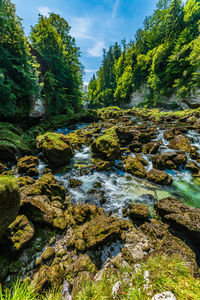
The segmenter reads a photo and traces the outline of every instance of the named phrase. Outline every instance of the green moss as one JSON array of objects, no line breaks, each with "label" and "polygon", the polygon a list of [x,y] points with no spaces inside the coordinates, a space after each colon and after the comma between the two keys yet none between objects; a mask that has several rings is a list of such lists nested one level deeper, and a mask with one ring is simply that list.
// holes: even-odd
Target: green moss
[{"label": "green moss", "polygon": [[[150,300],[157,293],[165,291],[172,291],[174,294],[177,300],[195,299],[194,300],[199,299],[200,289],[200,280],[193,278],[185,262],[178,257],[157,256],[155,257],[151,257],[146,261],[141,264],[141,268],[137,271],[135,271],[130,267],[120,269],[115,271],[111,269],[104,272],[102,278],[96,282],[91,280],[83,283],[82,289],[75,297],[76,300],[99,299],[99,300],[108,299],[113,299],[112,292],[113,285],[120,280],[120,288],[116,295],[116,299],[121,299]],[[148,288],[145,288],[146,281],[144,277],[145,271],[149,271],[149,281]]]}]

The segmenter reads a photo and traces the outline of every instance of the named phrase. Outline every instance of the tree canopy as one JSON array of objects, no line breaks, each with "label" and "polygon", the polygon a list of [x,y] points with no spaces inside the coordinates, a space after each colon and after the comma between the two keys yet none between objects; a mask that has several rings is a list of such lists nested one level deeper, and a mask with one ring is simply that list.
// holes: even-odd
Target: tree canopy
[{"label": "tree canopy", "polygon": [[146,100],[144,104],[150,105],[157,105],[162,103],[162,100],[167,98],[174,94],[180,98],[188,97],[196,88],[200,86],[199,60],[200,54],[199,40],[200,36],[199,32],[200,28],[200,0],[188,0],[184,6],[181,0],[158,0],[157,7],[152,16],[145,18],[143,27],[138,30],[135,36],[135,41],[124,45],[124,49],[118,57],[114,57],[113,50],[113,46],[107,51],[104,50],[102,64],[96,76],[92,78],[89,84],[89,102],[91,107],[98,107],[110,105],[117,105],[121,106],[129,102],[132,93],[142,87],[145,87],[146,95]]}]

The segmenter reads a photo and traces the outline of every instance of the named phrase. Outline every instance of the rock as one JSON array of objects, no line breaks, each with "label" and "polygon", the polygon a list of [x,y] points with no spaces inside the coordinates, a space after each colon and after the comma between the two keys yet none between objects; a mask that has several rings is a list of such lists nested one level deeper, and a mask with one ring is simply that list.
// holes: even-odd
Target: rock
[{"label": "rock", "polygon": [[46,288],[46,287],[50,288],[59,289],[62,283],[63,279],[63,271],[59,265],[56,265],[49,267],[46,265],[42,265],[38,272],[34,274],[33,279],[30,286],[32,289],[33,287],[35,291],[38,292]]},{"label": "rock", "polygon": [[47,195],[51,201],[52,201],[56,200],[61,202],[61,203],[65,202],[65,191],[64,187],[60,185],[56,182],[55,178],[51,173],[47,173],[42,176],[39,180],[34,182],[34,184],[26,186],[25,187],[21,189],[21,198],[22,200],[26,198],[26,197],[40,195]]},{"label": "rock", "polygon": [[147,143],[147,144],[143,146],[143,150],[142,150],[144,154],[153,154],[157,153],[160,146],[160,143],[158,142],[151,142]]},{"label": "rock", "polygon": [[41,255],[41,257],[42,261],[46,262],[54,258],[55,254],[55,249],[52,247],[47,247]]},{"label": "rock", "polygon": [[31,156],[26,156],[18,160],[17,165],[18,171],[21,175],[22,174],[29,176],[38,176],[39,174],[38,170],[35,167],[38,165],[39,161],[37,157]]},{"label": "rock", "polygon": [[188,132],[188,129],[184,127],[174,127],[176,128],[171,128],[166,130],[164,133],[164,138],[167,140],[173,139],[175,136],[183,134]]},{"label": "rock", "polygon": [[9,239],[10,239],[12,243],[12,247],[17,250],[19,250],[25,246],[33,237],[35,232],[33,224],[29,221],[25,215],[18,215],[16,219],[9,227],[10,234]]},{"label": "rock", "polygon": [[77,228],[74,233],[68,241],[66,246],[72,246],[76,248],[81,251],[85,251],[83,250],[95,247],[94,248],[101,244],[106,242],[107,240],[111,240],[115,239],[120,236],[121,232],[121,225],[119,221],[115,218],[113,217],[109,217],[101,216],[101,215],[92,219],[92,220]]},{"label": "rock", "polygon": [[198,173],[200,170],[197,164],[198,163],[196,163],[192,161],[188,161],[187,165],[186,163],[186,168],[192,172],[193,173]]},{"label": "rock", "polygon": [[75,223],[79,225],[91,220],[96,217],[100,215],[104,215],[103,209],[96,206],[92,204],[75,204],[77,205],[73,205],[71,211],[73,218],[75,222]]},{"label": "rock", "polygon": [[93,142],[91,146],[91,150],[93,155],[99,157],[104,160],[112,161],[119,157],[120,151],[120,149],[119,140],[117,136],[115,131],[115,127],[112,127],[110,128],[103,133],[105,134],[99,137]]},{"label": "rock", "polygon": [[1,163],[0,164],[0,174],[6,171],[7,167]]},{"label": "rock", "polygon": [[183,151],[188,152],[190,153],[191,149],[191,145],[188,139],[183,135],[178,135],[176,136],[171,140],[169,144],[169,148],[177,150],[179,150]]},{"label": "rock", "polygon": [[148,172],[147,177],[148,180],[153,182],[157,184],[166,185],[171,185],[173,181],[173,180],[165,171],[161,171],[156,169],[152,169]]},{"label": "rock", "polygon": [[0,122],[0,157],[2,162],[6,162],[8,161],[15,162],[17,156],[20,156],[28,154],[30,152],[30,148],[26,141],[23,137],[23,132],[9,123],[4,122]]},{"label": "rock", "polygon": [[155,203],[155,208],[158,214],[162,217],[164,221],[168,223],[174,228],[188,235],[189,239],[193,239],[193,240],[196,244],[200,243],[200,209],[187,206],[179,200],[176,198],[172,197],[168,197],[161,200],[156,204]]},{"label": "rock", "polygon": [[143,204],[131,204],[130,203],[129,208],[128,214],[130,218],[134,221],[135,220],[140,219],[140,220],[149,218],[150,216],[149,210],[147,206]]},{"label": "rock", "polygon": [[70,143],[67,138],[67,137],[62,134],[48,132],[43,135],[41,135],[36,138],[37,142],[37,148],[41,151],[42,151],[44,158],[49,164],[55,167],[63,166],[64,165],[69,163],[74,154],[74,151]]},{"label": "rock", "polygon": [[67,220],[65,217],[64,211],[62,210],[61,205],[58,201],[51,202],[47,196],[45,195],[41,195],[37,196],[31,196],[24,198],[21,204],[21,211],[25,213],[33,222],[33,223],[46,224],[50,225],[58,229],[64,230],[67,224]]},{"label": "rock", "polygon": [[70,187],[75,188],[75,187],[80,186],[82,185],[82,181],[75,179],[70,179]]},{"label": "rock", "polygon": [[128,146],[128,149],[132,152],[136,153],[140,153],[142,150],[142,143],[141,143],[137,141],[134,142]]},{"label": "rock", "polygon": [[112,295],[114,299],[117,298],[118,298],[118,293],[119,293],[121,289],[122,283],[123,282],[120,281],[116,282],[112,288]]},{"label": "rock", "polygon": [[35,180],[32,178],[28,176],[23,176],[25,177],[18,177],[17,180],[18,182],[18,186],[21,187],[19,188],[24,187],[28,185],[33,185],[31,184],[35,183]]},{"label": "rock", "polygon": [[176,300],[176,298],[172,292],[166,291],[168,292],[159,293],[153,296],[152,300]]},{"label": "rock", "polygon": [[146,257],[151,247],[150,240],[143,232],[134,228],[133,227],[130,231],[125,233],[124,246],[124,247],[121,251],[123,258],[130,264],[139,262],[142,259]]},{"label": "rock", "polygon": [[156,169],[162,170],[169,169],[177,169],[180,165],[184,165],[187,161],[187,155],[186,157],[185,153],[179,152],[181,153],[171,152],[164,152],[164,153],[153,156],[152,159],[153,167]]},{"label": "rock", "polygon": [[157,219],[151,219],[150,222],[147,222],[140,227],[140,231],[141,229],[145,235],[148,236],[151,247],[149,254],[154,256],[157,255],[176,256],[180,258],[180,260],[185,261],[189,267],[192,275],[195,276],[199,274],[199,269],[196,260],[196,254],[192,251],[190,247],[185,244],[181,239],[173,235],[169,231],[169,225]]},{"label": "rock", "polygon": [[116,127],[116,133],[119,139],[121,144],[123,145],[128,143],[128,144],[132,141],[133,137],[133,135],[135,127],[133,126],[118,126],[120,127]]},{"label": "rock", "polygon": [[20,196],[16,178],[15,177],[9,176],[0,176],[0,238],[1,240],[2,236],[8,227],[16,218],[19,211],[20,201]]},{"label": "rock", "polygon": [[131,157],[133,156],[129,156],[125,161],[125,171],[137,177],[144,178],[147,176],[147,170],[146,172],[144,165],[136,158]]}]

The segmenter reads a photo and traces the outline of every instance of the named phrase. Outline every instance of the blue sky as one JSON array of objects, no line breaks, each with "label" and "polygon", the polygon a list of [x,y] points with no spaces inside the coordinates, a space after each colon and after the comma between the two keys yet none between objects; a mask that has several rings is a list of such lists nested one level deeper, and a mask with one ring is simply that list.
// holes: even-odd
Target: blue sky
[{"label": "blue sky", "polygon": [[93,74],[97,71],[100,66],[102,58],[102,49],[107,48],[116,41],[120,42],[124,37],[128,41],[132,39],[132,41],[137,30],[141,26],[145,17],[152,14],[156,7],[157,0],[73,0],[13,0],[14,4],[16,5],[17,13],[23,20],[23,25],[27,36],[30,31],[30,26],[36,24],[38,13],[46,15],[50,12],[54,12],[59,14],[66,19],[71,27],[71,35],[76,38],[76,44],[80,47],[81,53],[81,61],[85,68],[84,82],[88,82]]}]

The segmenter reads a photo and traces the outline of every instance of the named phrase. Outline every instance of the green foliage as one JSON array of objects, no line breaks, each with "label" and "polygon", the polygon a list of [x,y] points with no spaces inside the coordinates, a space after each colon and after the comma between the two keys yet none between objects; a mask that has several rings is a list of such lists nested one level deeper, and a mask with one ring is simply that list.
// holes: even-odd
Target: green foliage
[{"label": "green foliage", "polygon": [[3,292],[1,285],[0,286],[0,299],[3,300],[61,300],[63,299],[62,295],[60,291],[52,290],[47,291],[45,294],[40,294],[38,293],[32,288],[30,286],[27,282],[23,282],[19,280],[19,281],[16,282],[12,289],[5,289]]},{"label": "green foliage", "polygon": [[[97,77],[92,78],[89,87],[89,93],[90,105],[97,107],[112,105],[122,106],[130,101],[131,93],[143,86],[147,92],[145,104],[150,106],[162,105],[162,101],[169,97],[173,94],[180,98],[188,97],[198,87],[200,87],[200,75],[199,71],[200,65],[200,36],[199,31],[200,9],[200,0],[188,0],[184,6],[181,0],[159,0],[157,4],[157,8],[152,16],[145,18],[143,27],[138,30],[135,37],[135,41],[125,45],[124,49],[119,58],[113,59],[111,48],[104,54],[102,65],[97,73]],[[108,97],[107,89],[113,90]]]},{"label": "green foliage", "polygon": [[[132,267],[128,267],[117,272],[108,271],[104,273],[101,279],[95,282],[94,281],[84,282],[81,290],[75,297],[76,300],[82,300],[97,299],[101,300],[106,299],[113,299],[112,292],[112,288],[116,282],[120,281],[120,288],[115,296],[116,299],[121,299],[150,300],[154,294],[166,291],[172,291],[178,300],[194,299],[195,300],[199,299],[200,287],[200,281],[192,276],[186,264],[177,257],[158,256],[154,257],[150,257],[146,262],[141,263],[141,269],[134,272]],[[149,271],[149,284],[147,284],[144,277],[145,271]],[[148,287],[145,288],[145,283]]]},{"label": "green foliage", "polygon": [[37,73],[36,64],[30,53],[30,51],[27,39],[25,38],[20,18],[15,15],[15,7],[10,0],[2,0],[0,3],[0,76],[0,92],[1,96],[0,103],[0,116],[27,115],[31,107],[33,98],[37,96],[39,92],[38,78]]},{"label": "green foliage", "polygon": [[45,69],[44,74],[42,74],[43,87],[42,94],[46,103],[47,113],[50,115],[56,115],[68,113],[69,110],[77,110],[80,108],[81,100],[81,92],[80,90],[82,82],[82,72],[81,65],[79,61],[79,48],[76,47],[75,40],[70,36],[69,32],[70,28],[66,20],[55,14],[53,13],[46,17],[39,15],[38,23],[32,28],[30,37],[34,49],[38,52],[44,63]]}]

